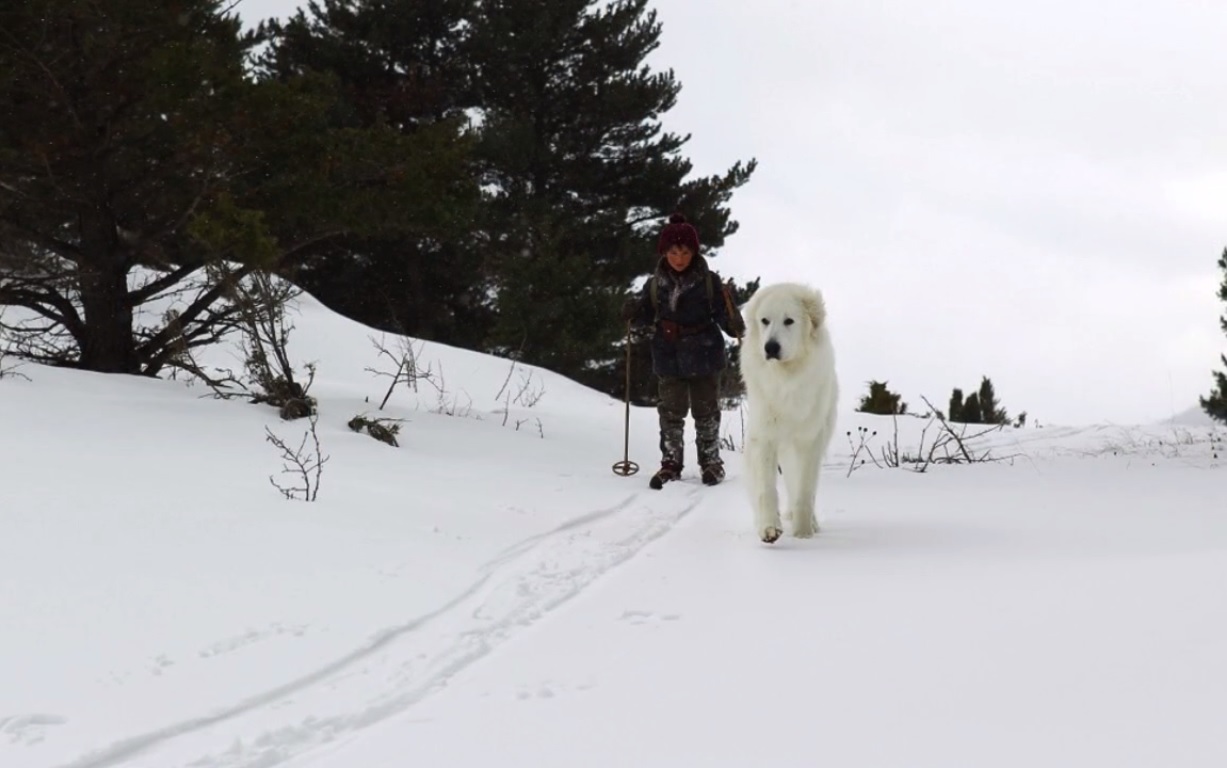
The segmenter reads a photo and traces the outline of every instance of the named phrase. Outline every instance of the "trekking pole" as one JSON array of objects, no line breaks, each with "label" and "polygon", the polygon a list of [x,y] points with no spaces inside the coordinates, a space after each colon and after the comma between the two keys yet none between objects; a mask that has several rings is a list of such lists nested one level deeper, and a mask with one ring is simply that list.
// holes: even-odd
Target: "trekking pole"
[{"label": "trekking pole", "polygon": [[615,474],[622,476],[628,476],[637,473],[639,469],[638,464],[629,460],[629,398],[631,383],[630,371],[631,351],[631,326],[628,320],[626,338],[626,380],[624,400],[625,404],[624,427],[624,460],[614,463],[612,468]]}]

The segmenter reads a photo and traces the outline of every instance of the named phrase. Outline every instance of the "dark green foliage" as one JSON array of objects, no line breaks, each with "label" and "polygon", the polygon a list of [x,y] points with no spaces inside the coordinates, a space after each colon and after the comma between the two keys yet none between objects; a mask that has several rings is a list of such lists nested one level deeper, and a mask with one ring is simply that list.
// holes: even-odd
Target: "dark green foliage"
[{"label": "dark green foliage", "polygon": [[[50,330],[63,333],[59,344],[43,329],[29,356],[104,372],[155,374],[193,346],[210,343],[234,320],[234,312],[215,311],[237,278],[250,270],[275,269],[283,273],[345,235],[412,230],[451,211],[449,191],[467,168],[449,136],[432,135],[424,147],[385,125],[366,127],[340,124],[335,80],[315,74],[255,82],[243,69],[247,52],[260,39],[240,34],[238,21],[217,0],[141,1],[100,4],[83,0],[11,0],[0,7],[0,105],[6,113],[0,128],[0,251],[24,254],[0,290],[0,304],[22,305],[47,319]],[[160,327],[134,329],[134,315],[147,301],[183,288],[188,277],[200,278],[183,311]],[[149,282],[133,287],[129,276],[143,266]]]},{"label": "dark green foliage", "polygon": [[867,394],[862,396],[856,411],[880,415],[888,415],[905,414],[907,410],[907,404],[901,401],[901,396],[889,390],[886,382],[881,382],[874,380],[868,383],[869,390]]},{"label": "dark green foliage", "polygon": [[[1208,397],[1199,397],[1199,402],[1204,412],[1216,420],[1227,423],[1227,355],[1221,355],[1220,359],[1225,369],[1213,372],[1215,387]],[[1218,265],[1224,274],[1223,281],[1218,292],[1218,298],[1227,305],[1227,248],[1218,260]],[[1227,335],[1227,311],[1220,318],[1220,326],[1224,334]]]},{"label": "dark green foliage", "polygon": [[465,22],[473,17],[474,3],[468,0],[313,0],[286,21],[271,20],[261,24],[259,37],[268,39],[272,46],[256,60],[256,69],[263,75],[282,79],[310,71],[332,73],[338,78],[345,96],[337,105],[337,120],[356,127],[382,122],[405,132],[461,117],[465,109],[473,106],[472,69],[461,52],[466,40]]},{"label": "dark green foliage", "polygon": [[673,106],[680,87],[670,72],[651,73],[642,62],[658,45],[660,26],[644,0],[618,0],[604,5],[587,0],[496,0],[481,3],[469,50],[476,68],[481,114],[479,160],[483,184],[488,191],[480,226],[489,236],[483,247],[496,312],[485,349],[542,365],[609,392],[620,392],[617,312],[633,279],[655,268],[655,235],[669,212],[682,210],[699,231],[706,255],[711,255],[737,227],[725,205],[734,190],[747,182],[756,164],[736,165],[723,175],[686,181],[692,166],[679,153],[686,139],[660,130],[659,117]]},{"label": "dark green foliage", "polygon": [[263,28],[272,48],[259,62],[262,75],[278,79],[313,71],[332,73],[345,95],[333,118],[348,126],[387,125],[412,136],[473,117],[470,134],[477,141],[471,172],[486,192],[476,210],[462,194],[448,199],[455,215],[430,229],[389,238],[345,238],[319,250],[292,276],[327,304],[376,327],[482,349],[542,365],[613,393],[624,389],[616,312],[632,279],[654,268],[654,236],[665,215],[680,207],[699,228],[708,256],[737,228],[725,206],[733,191],[751,177],[753,162],[710,178],[687,179],[691,164],[678,154],[686,139],[660,131],[659,117],[673,106],[679,87],[671,73],[649,73],[642,61],[658,44],[660,27],[643,0],[598,4],[589,0],[471,2],[467,0],[325,0],[311,3],[288,22]]},{"label": "dark green foliage", "polygon": [[950,421],[959,421],[962,415],[964,406],[964,395],[962,389],[954,388],[950,399],[948,412]]},{"label": "dark green foliage", "polygon": [[[130,271],[140,262],[157,267],[198,263],[205,257],[198,243],[182,234],[194,217],[227,218],[244,229],[255,223],[228,209],[218,161],[236,140],[224,121],[236,114],[246,89],[237,24],[219,16],[215,0],[191,0],[170,4],[148,0],[102,4],[80,0],[7,0],[0,8],[0,177],[0,250],[26,254],[13,279],[0,288],[0,303],[26,306],[69,335],[75,349],[66,361],[98,371],[139,373],[146,357],[132,331],[134,302],[127,282]],[[231,239],[248,247],[247,258],[268,257],[269,241],[255,234]]]},{"label": "dark green foliage", "polygon": [[[479,195],[469,157],[466,109],[475,106],[471,67],[460,51],[466,40],[463,21],[471,16],[473,3],[466,0],[387,0],[372,2],[328,0],[313,2],[284,23],[267,23],[261,31],[272,43],[257,65],[263,77],[284,80],[312,72],[327,72],[339,82],[342,96],[330,118],[330,124],[358,129],[386,129],[407,139],[404,151],[419,163],[410,178],[421,181],[420,190],[434,196],[434,210],[415,225],[376,236],[348,236],[317,252],[293,276],[297,282],[329,306],[368,325],[403,334],[469,346],[477,345],[488,322],[474,214]],[[439,159],[450,155],[463,165],[439,165]]]},{"label": "dark green foliage", "polygon": [[[243,35],[232,4],[214,0],[98,4],[90,0],[9,0],[0,9],[0,304],[23,306],[47,321],[26,336],[25,357],[97,370],[154,375],[239,323],[238,310],[227,304],[239,279],[254,271],[274,272],[297,282],[336,310],[375,327],[508,355],[546,366],[608,392],[623,393],[618,307],[635,280],[655,268],[655,237],[667,214],[679,209],[695,224],[709,259],[737,229],[727,202],[754,172],[754,160],[699,179],[681,151],[688,138],[664,132],[659,122],[681,89],[671,72],[652,73],[643,62],[658,45],[660,26],[644,0],[490,0],[317,0],[288,20]],[[135,322],[147,304],[172,294],[184,300],[175,316]],[[741,386],[735,366],[722,376],[722,394],[735,398]],[[649,365],[635,365],[636,387],[654,388]]]},{"label": "dark green foliage", "polygon": [[956,422],[971,424],[978,424],[983,423],[982,410],[980,404],[978,393],[972,392],[964,401],[963,407],[957,418],[950,419]]},{"label": "dark green foliage", "polygon": [[989,424],[1003,424],[1009,422],[1009,418],[1004,408],[1001,407],[991,381],[988,377],[983,377],[979,390],[978,397],[980,412],[980,423]]},{"label": "dark green foliage", "polygon": [[949,420],[956,423],[979,424],[1008,424],[1010,420],[1005,409],[1000,404],[991,381],[988,377],[983,377],[979,389],[964,399],[963,390],[956,388],[952,391],[949,406]]},{"label": "dark green foliage", "polygon": [[1227,355],[1222,355],[1221,360],[1224,370],[1214,371],[1215,387],[1209,396],[1199,398],[1199,402],[1205,413],[1219,421],[1227,423],[1227,372]]}]

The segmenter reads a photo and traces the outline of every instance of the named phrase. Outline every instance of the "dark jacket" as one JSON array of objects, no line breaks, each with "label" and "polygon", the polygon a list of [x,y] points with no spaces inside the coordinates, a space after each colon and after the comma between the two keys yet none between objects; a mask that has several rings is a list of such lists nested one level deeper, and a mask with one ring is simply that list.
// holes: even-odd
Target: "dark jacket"
[{"label": "dark jacket", "polygon": [[[692,377],[713,375],[724,369],[728,363],[725,342],[720,330],[732,337],[737,336],[745,329],[742,320],[734,305],[734,317],[730,317],[719,275],[710,269],[702,256],[696,255],[683,273],[676,273],[662,257],[637,298],[632,299],[626,314],[633,328],[653,328],[651,347],[654,373],[659,376]],[[653,280],[657,281],[657,308],[653,307],[650,288]],[[710,302],[706,282],[709,272],[712,280]]]}]

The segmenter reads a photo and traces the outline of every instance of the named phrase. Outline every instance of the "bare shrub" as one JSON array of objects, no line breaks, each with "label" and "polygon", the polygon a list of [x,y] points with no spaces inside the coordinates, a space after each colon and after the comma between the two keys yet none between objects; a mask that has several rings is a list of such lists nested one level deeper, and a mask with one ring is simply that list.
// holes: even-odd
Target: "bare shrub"
[{"label": "bare shrub", "polygon": [[252,402],[267,404],[277,407],[282,418],[288,421],[316,414],[316,399],[308,394],[316,372],[314,363],[305,364],[307,378],[305,382],[298,378],[288,353],[288,339],[293,327],[286,318],[286,306],[302,292],[287,281],[276,280],[267,272],[254,272],[246,280],[236,284],[231,298],[239,314],[239,326],[242,331],[242,349]]},{"label": "bare shrub", "polygon": [[31,317],[14,321],[8,321],[0,311],[0,359],[10,375],[24,363],[31,362],[54,366],[70,366],[75,364],[76,356],[75,340],[60,324],[42,317]]},{"label": "bare shrub", "polygon": [[1013,460],[1014,456],[994,456],[991,447],[980,450],[974,447],[975,441],[1004,428],[1005,424],[982,425],[970,433],[968,424],[961,424],[956,428],[927,398],[921,397],[930,409],[930,415],[920,435],[918,444],[914,448],[900,447],[897,415],[892,415],[893,431],[886,439],[886,444],[875,449],[872,443],[879,434],[864,427],[857,428],[857,439],[853,439],[851,430],[846,433],[852,451],[847,476],[868,462],[880,468],[905,468],[918,473],[925,473],[932,465],[973,464]]},{"label": "bare shrub", "polygon": [[[731,431],[725,431],[719,439],[719,444],[722,450],[734,452],[741,452],[744,448],[746,440],[745,435],[746,431],[744,407],[744,402],[739,400],[736,405],[735,409],[738,413],[740,436],[740,448]],[[732,408],[724,409],[725,410],[731,412]]]},{"label": "bare shrub", "polygon": [[437,400],[433,413],[464,418],[471,417],[481,421],[481,416],[472,412],[472,399],[467,393],[463,394],[468,403],[461,404],[459,394],[449,394],[446,387],[446,382],[442,365],[440,364],[438,374],[428,380],[435,388],[437,392]]},{"label": "bare shrub", "polygon": [[[530,370],[520,370],[520,376],[519,385],[515,387],[511,386],[511,379],[517,368],[517,362],[513,359],[509,367],[507,376],[495,396],[496,400],[503,399],[503,427],[508,423],[512,404],[516,404],[526,408],[533,408],[541,399],[545,393],[544,383],[539,381],[534,382],[534,372]],[[517,421],[516,426],[517,430],[527,419]]]},{"label": "bare shrub", "polygon": [[419,392],[418,385],[419,380],[432,381],[433,371],[429,369],[423,371],[419,364],[421,344],[416,351],[407,337],[398,337],[398,345],[396,351],[388,350],[385,336],[379,340],[369,337],[380,358],[387,358],[397,366],[393,372],[371,367],[364,369],[378,377],[386,377],[391,379],[389,386],[379,406],[379,410],[383,410],[395,389],[401,383],[415,392]]},{"label": "bare shrub", "polygon": [[[322,454],[317,429],[317,416],[313,413],[308,415],[309,429],[305,431],[302,440],[296,449],[290,448],[284,440],[266,427],[266,440],[279,449],[283,460],[283,468],[281,474],[294,476],[299,484],[288,486],[279,485],[274,475],[269,476],[270,483],[281,492],[287,500],[315,501],[318,495],[322,473],[322,466],[331,458]],[[308,439],[312,444],[309,448]]]},{"label": "bare shrub", "polygon": [[17,371],[22,365],[21,361],[8,353],[9,343],[9,335],[4,330],[4,308],[0,306],[0,381],[6,377],[13,378],[19,377],[29,381],[29,377]]},{"label": "bare shrub", "polygon": [[1133,429],[1121,428],[1114,432],[1114,436],[1105,440],[1099,448],[1077,452],[1082,456],[1097,457],[1108,455],[1153,460],[1157,459],[1176,460],[1196,464],[1207,459],[1217,462],[1224,453],[1227,442],[1227,435],[1217,426],[1202,428],[1190,428],[1182,426],[1173,426],[1168,435],[1136,434]]}]

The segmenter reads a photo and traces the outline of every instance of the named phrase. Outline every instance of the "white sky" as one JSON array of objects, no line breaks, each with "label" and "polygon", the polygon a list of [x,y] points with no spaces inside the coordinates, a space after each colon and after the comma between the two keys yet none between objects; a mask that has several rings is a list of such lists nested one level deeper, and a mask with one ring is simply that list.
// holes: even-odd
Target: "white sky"
[{"label": "white sky", "polygon": [[869,378],[886,379],[916,407],[923,392],[943,408],[953,386],[973,387],[987,373],[1011,414],[1024,409],[1040,421],[1145,420],[1185,409],[1211,389],[1210,372],[1227,343],[1218,329],[1217,259],[1227,241],[1227,27],[1227,3],[1068,0],[1025,3],[970,0],[831,2],[657,0],[664,33],[653,66],[674,68],[684,90],[666,125],[695,135],[687,148],[700,173],[714,173],[739,158],[757,156],[761,168],[732,204],[742,228],[714,263],[739,276],[811,280],[826,291],[844,386],[858,394]]},{"label": "white sky", "polygon": [[[712,262],[727,277],[809,281],[825,291],[847,400],[855,399],[870,378],[885,379],[917,410],[922,393],[943,408],[954,385],[972,390],[988,374],[1011,415],[1023,409],[1040,422],[1142,421],[1184,410],[1209,391],[1226,342],[1218,328],[1217,260],[1227,240],[1227,5],[1213,0],[1040,0],[1028,4],[990,0],[795,0],[655,0],[663,29],[661,47],[648,62],[655,70],[673,68],[683,87],[678,106],[664,117],[667,129],[694,136],[685,149],[698,174],[720,173],[738,159],[759,158],[757,174],[731,201],[741,230]],[[239,10],[248,21],[297,7],[295,0],[245,0]]]}]

